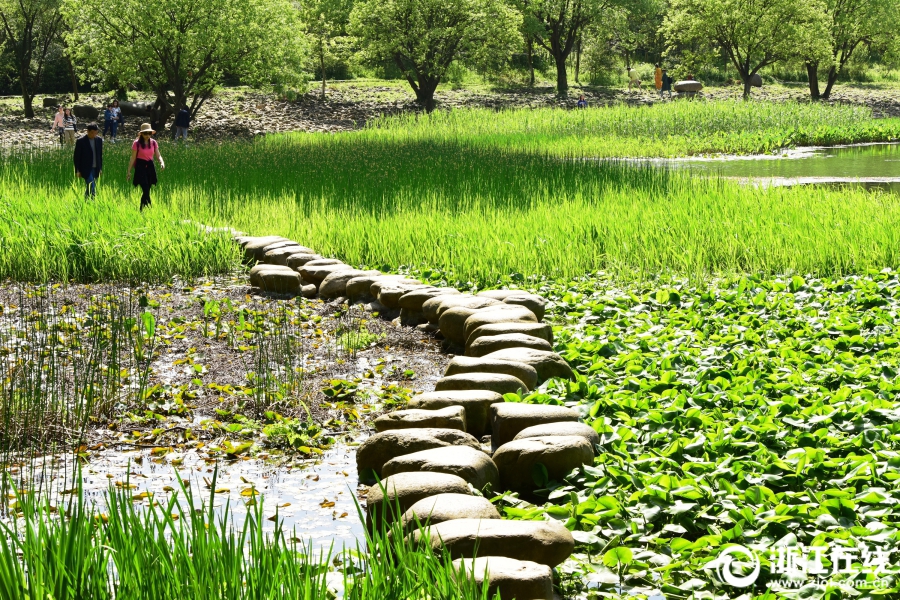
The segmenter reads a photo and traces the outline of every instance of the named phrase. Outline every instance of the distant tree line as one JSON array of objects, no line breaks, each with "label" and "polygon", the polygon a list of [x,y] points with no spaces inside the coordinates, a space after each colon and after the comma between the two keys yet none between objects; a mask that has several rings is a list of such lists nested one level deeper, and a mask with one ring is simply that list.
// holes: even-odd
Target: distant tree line
[{"label": "distant tree line", "polygon": [[711,66],[727,70],[743,83],[745,98],[750,95],[752,80],[763,69],[777,65],[804,72],[812,99],[826,99],[849,65],[864,58],[892,65],[899,52],[900,0],[0,0],[0,91],[22,95],[26,117],[34,117],[33,100],[38,93],[100,89],[126,95],[130,89],[151,92],[163,123],[184,104],[195,113],[222,84],[235,83],[267,87],[286,93],[314,79],[325,97],[328,78],[344,78],[362,67],[382,76],[407,80],[418,101],[428,112],[435,107],[435,90],[463,70],[472,70],[490,80],[535,84],[535,72],[555,74],[557,93],[566,95],[571,74],[578,84],[587,70],[594,80],[641,63],[660,62],[684,72],[699,72]]}]

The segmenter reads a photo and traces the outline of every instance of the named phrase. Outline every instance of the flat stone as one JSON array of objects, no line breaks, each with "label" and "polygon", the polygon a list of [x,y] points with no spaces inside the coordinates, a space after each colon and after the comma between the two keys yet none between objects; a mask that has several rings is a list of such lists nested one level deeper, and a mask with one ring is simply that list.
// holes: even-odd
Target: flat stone
[{"label": "flat stone", "polygon": [[428,428],[453,429],[466,432],[466,413],[464,407],[457,405],[434,410],[412,409],[401,410],[379,416],[374,420],[373,424],[377,432],[401,429]]},{"label": "flat stone", "polygon": [[519,348],[521,347],[547,351],[552,351],[551,345],[545,340],[524,334],[518,333],[509,333],[493,336],[482,336],[473,341],[466,349],[466,355],[473,357],[481,357],[491,353],[509,348]]},{"label": "flat stone", "polygon": [[420,283],[416,284],[399,282],[382,285],[378,294],[377,298],[381,303],[389,308],[396,309],[402,308],[399,305],[400,298],[409,292],[418,289],[423,289],[431,287]]},{"label": "flat stone", "polygon": [[311,261],[300,267],[299,272],[305,280],[316,285],[320,285],[325,278],[331,273],[344,270],[357,270],[350,266],[343,263],[323,265],[313,264],[319,261]]},{"label": "flat stone", "polygon": [[347,296],[347,283],[352,279],[356,277],[375,275],[380,273],[377,271],[371,271],[352,269],[344,269],[329,273],[322,281],[319,286],[319,295],[325,298],[335,298],[343,296]]},{"label": "flat stone", "polygon": [[538,321],[542,321],[545,315],[546,307],[546,300],[540,296],[532,294],[522,293],[524,294],[513,295],[506,297],[503,301],[505,304],[516,305],[524,307],[531,311],[536,317]]},{"label": "flat stone", "polygon": [[[370,292],[374,298],[378,298],[384,288],[390,287],[413,286],[424,286],[421,281],[420,281],[402,276],[391,279],[385,278],[378,278],[373,281],[370,287]],[[412,287],[409,289],[418,289]]]},{"label": "flat stone", "polygon": [[400,323],[401,325],[414,327],[419,325],[426,321],[422,312],[400,307]]},{"label": "flat stone", "polygon": [[542,404],[531,404],[506,402],[506,403],[492,405],[490,409],[492,428],[492,446],[497,448],[511,441],[524,429],[537,425],[558,422],[579,422],[579,415],[574,411],[565,407]]},{"label": "flat stone", "polygon": [[537,318],[531,311],[524,307],[502,304],[490,307],[473,315],[466,321],[463,340],[467,340],[470,335],[479,327],[490,324],[517,322],[537,322]]},{"label": "flat stone", "polygon": [[242,245],[245,260],[259,260],[264,254],[264,248],[278,241],[289,241],[281,236],[264,236],[262,237],[252,237],[246,240]]},{"label": "flat stone", "polygon": [[438,324],[441,316],[445,311],[455,307],[462,307],[474,309],[486,307],[501,304],[499,301],[493,299],[478,297],[467,294],[451,295],[446,295],[438,296],[423,303],[422,308],[424,314],[429,321]]},{"label": "flat stone", "polygon": [[251,268],[249,272],[249,278],[250,284],[259,287],[262,283],[261,274],[265,271],[274,272],[279,271],[287,273],[294,272],[293,270],[287,267],[276,265],[270,265],[263,263],[259,263]]},{"label": "flat stone", "polygon": [[591,448],[600,443],[600,436],[593,428],[582,422],[554,422],[528,427],[519,432],[514,438],[514,441],[523,439],[534,438],[540,438],[554,436],[579,436],[584,438],[591,446]]},{"label": "flat stone", "polygon": [[468,485],[462,478],[451,474],[430,472],[403,472],[386,478],[380,482],[369,487],[366,497],[367,523],[371,530],[381,527],[386,518],[385,526],[397,520],[417,502],[430,496],[449,493],[458,494],[471,494]]},{"label": "flat stone", "polygon": [[295,272],[264,270],[260,272],[260,283],[258,287],[265,291],[280,293],[286,293],[299,294],[302,290],[301,280],[299,275]]},{"label": "flat stone", "polygon": [[324,258],[321,255],[312,253],[298,253],[288,255],[285,260],[285,265],[296,270],[303,266],[307,263],[316,260],[320,260]]},{"label": "flat stone", "polygon": [[493,373],[511,375],[523,382],[528,390],[534,389],[537,384],[537,372],[532,366],[522,363],[516,363],[508,361],[491,360],[462,356],[457,356],[452,359],[443,375],[450,376],[468,373]]},{"label": "flat stone", "polygon": [[486,390],[428,392],[413,397],[406,406],[410,408],[433,410],[457,405],[465,407],[466,416],[467,432],[478,438],[491,432],[491,418],[490,409],[491,405],[504,402],[502,395]]},{"label": "flat stone", "polygon": [[499,360],[505,360],[528,364],[536,368],[539,383],[551,378],[556,377],[567,379],[574,379],[574,373],[571,368],[562,357],[554,352],[536,350],[529,348],[509,348],[485,355],[484,358]]},{"label": "flat stone", "polygon": [[309,249],[304,247],[296,242],[288,239],[274,242],[264,247],[262,251],[263,258],[268,252],[282,248],[295,247],[303,249],[305,251],[309,251]]},{"label": "flat stone", "polygon": [[472,558],[478,556],[498,556],[539,563],[552,568],[560,564],[570,556],[574,549],[574,539],[564,525],[556,521],[527,521],[471,519],[455,519],[412,532],[413,539],[417,542],[427,535],[433,549],[439,553],[442,547],[447,549],[452,558]]},{"label": "flat stone", "polygon": [[309,299],[317,297],[318,289],[316,285],[310,284],[304,284],[301,288],[301,293],[303,297]]},{"label": "flat stone", "polygon": [[402,309],[407,309],[422,312],[422,306],[425,301],[438,296],[447,295],[458,295],[461,293],[454,288],[445,287],[441,288],[430,286],[409,291],[400,298],[397,305]]},{"label": "flat stone", "polygon": [[290,245],[271,250],[266,251],[263,258],[263,262],[271,264],[286,266],[287,257],[293,254],[300,253],[308,253],[313,252],[308,248],[297,245]]},{"label": "flat stone", "polygon": [[371,291],[371,287],[374,282],[381,279],[398,280],[405,279],[400,275],[389,275],[382,274],[378,275],[368,276],[354,278],[347,283],[347,295],[352,300],[356,300],[375,299]]},{"label": "flat stone", "polygon": [[497,290],[485,290],[477,293],[477,296],[495,299],[502,302],[508,297],[517,295],[528,294],[526,291],[513,289],[499,289]]},{"label": "flat stone", "polygon": [[420,524],[424,526],[437,524],[446,521],[463,518],[486,519],[501,519],[500,514],[491,502],[485,497],[460,494],[438,494],[418,501],[409,508],[401,517],[401,524],[406,532]]},{"label": "flat stone", "polygon": [[497,467],[485,452],[468,447],[455,447],[449,446],[421,451],[393,458],[384,465],[382,472],[385,477],[404,472],[431,472],[446,473],[459,476],[478,490],[482,490],[490,484],[492,490],[496,490],[499,482],[499,473]]},{"label": "flat stone", "polygon": [[453,562],[454,570],[462,576],[467,578],[479,586],[483,586],[487,576],[488,588],[488,597],[494,598],[498,592],[501,600],[553,600],[552,572],[549,566],[529,561],[524,561],[503,557],[481,557],[474,559],[458,559]]},{"label": "flat stone", "polygon": [[540,438],[530,438],[511,441],[502,445],[494,452],[493,457],[500,472],[500,481],[502,489],[523,492],[530,492],[540,487],[533,480],[533,469],[538,464],[542,464],[546,469],[550,480],[561,481],[574,469],[585,464],[592,464],[594,457],[593,447],[583,436],[549,436]]},{"label": "flat stone", "polygon": [[381,476],[384,464],[393,458],[418,451],[447,446],[466,446],[480,450],[479,442],[470,434],[454,429],[430,428],[412,428],[386,431],[370,436],[357,449],[356,459],[359,477],[362,482],[375,482],[375,475]]},{"label": "flat stone", "polygon": [[467,338],[467,346],[472,343],[480,337],[487,336],[501,335],[511,333],[516,333],[533,336],[547,341],[552,344],[553,340],[552,328],[549,324],[543,323],[519,322],[509,322],[505,323],[500,323],[483,325],[474,330]]},{"label": "flat stone", "polygon": [[[478,307],[454,306],[442,312],[438,320],[438,324],[440,331],[444,338],[459,346],[464,346],[466,338],[465,335],[465,325],[468,319],[480,311],[487,309],[489,307]],[[454,296],[448,296],[449,299]]]},{"label": "flat stone", "polygon": [[435,391],[478,390],[487,390],[501,394],[524,392],[528,391],[527,386],[520,380],[512,375],[493,373],[466,373],[442,378],[435,384]]}]

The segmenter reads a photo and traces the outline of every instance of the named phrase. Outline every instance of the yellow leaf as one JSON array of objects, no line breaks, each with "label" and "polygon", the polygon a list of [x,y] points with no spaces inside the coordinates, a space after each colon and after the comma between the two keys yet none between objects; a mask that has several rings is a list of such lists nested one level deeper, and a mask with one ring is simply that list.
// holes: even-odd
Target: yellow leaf
[{"label": "yellow leaf", "polygon": [[255,496],[259,494],[259,493],[255,488],[251,487],[242,490],[241,493],[242,496]]},{"label": "yellow leaf", "polygon": [[228,493],[230,492],[230,488],[226,488],[222,487],[224,488],[219,488],[215,489],[214,493]]},{"label": "yellow leaf", "polygon": [[320,505],[322,508],[326,508],[335,506],[335,502],[325,499]]}]

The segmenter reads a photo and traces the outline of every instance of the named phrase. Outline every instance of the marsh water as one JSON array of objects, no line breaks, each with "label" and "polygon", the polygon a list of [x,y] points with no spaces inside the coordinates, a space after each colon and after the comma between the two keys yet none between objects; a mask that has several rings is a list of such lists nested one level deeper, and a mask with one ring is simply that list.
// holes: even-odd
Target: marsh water
[{"label": "marsh water", "polygon": [[747,181],[764,186],[797,185],[860,186],[869,189],[878,189],[900,194],[900,143],[818,148],[801,148],[770,156],[728,157],[654,160],[652,164],[678,169],[688,169],[697,174],[715,175]]}]

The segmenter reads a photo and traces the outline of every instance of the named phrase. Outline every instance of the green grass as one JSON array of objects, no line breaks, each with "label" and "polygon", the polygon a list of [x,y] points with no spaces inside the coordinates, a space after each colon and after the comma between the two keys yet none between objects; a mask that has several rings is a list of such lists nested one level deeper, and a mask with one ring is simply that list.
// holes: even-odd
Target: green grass
[{"label": "green grass", "polygon": [[[679,108],[613,109],[582,112],[545,111],[497,113],[463,112],[402,121],[352,134],[279,136],[256,143],[162,149],[169,168],[163,172],[152,210],[141,215],[137,210],[139,192],[124,180],[127,147],[109,147],[99,200],[85,203],[74,184],[68,154],[53,152],[4,159],[0,169],[0,276],[20,280],[156,280],[229,271],[237,265],[238,254],[225,233],[204,234],[194,223],[235,228],[253,234],[281,234],[353,264],[390,269],[409,267],[443,274],[450,283],[489,285],[533,275],[562,279],[602,270],[629,278],[648,278],[664,272],[703,276],[730,272],[844,274],[899,265],[897,236],[900,213],[895,196],[806,187],[759,190],[733,182],[694,178],[685,173],[549,155],[554,146],[552,131],[572,130],[595,146],[619,143],[599,127],[621,127],[621,115],[657,115],[673,131],[719,132],[724,141],[740,123],[791,122],[826,128],[827,123],[868,123],[857,109],[741,104],[726,106],[681,103]],[[492,124],[520,119],[519,130],[504,138]],[[628,127],[645,136],[664,131],[635,119]],[[560,133],[559,148],[573,150],[572,139]],[[579,128],[595,119],[597,128]]]}]

